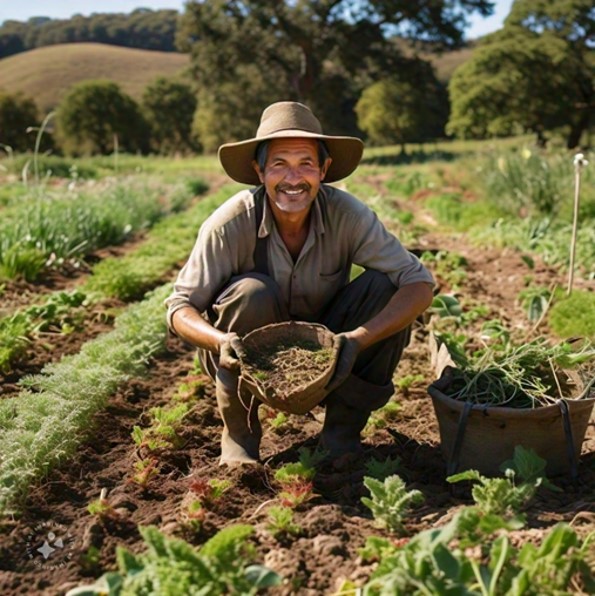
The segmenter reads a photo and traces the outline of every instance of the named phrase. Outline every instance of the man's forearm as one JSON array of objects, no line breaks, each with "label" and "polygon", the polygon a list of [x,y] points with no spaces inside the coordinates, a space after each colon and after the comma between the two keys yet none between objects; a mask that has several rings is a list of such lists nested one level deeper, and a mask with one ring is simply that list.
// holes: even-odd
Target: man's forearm
[{"label": "man's forearm", "polygon": [[431,305],[433,294],[431,286],[423,281],[401,287],[382,310],[365,324],[345,334],[357,341],[360,345],[360,349],[364,349],[402,330],[410,324]]},{"label": "man's forearm", "polygon": [[215,353],[219,353],[219,348],[226,334],[220,331],[214,327],[200,315],[196,309],[190,306],[185,306],[173,313],[172,320],[172,325],[176,333],[185,341],[197,347],[206,349]]}]

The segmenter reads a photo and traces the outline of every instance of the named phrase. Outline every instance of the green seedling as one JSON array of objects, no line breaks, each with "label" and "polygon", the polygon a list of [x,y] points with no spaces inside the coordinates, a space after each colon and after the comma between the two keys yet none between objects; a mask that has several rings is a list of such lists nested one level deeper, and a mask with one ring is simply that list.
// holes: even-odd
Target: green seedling
[{"label": "green seedling", "polygon": [[498,516],[522,526],[524,522],[524,517],[521,513],[521,509],[533,498],[538,488],[544,485],[553,490],[559,490],[545,478],[545,470],[546,462],[532,450],[518,445],[515,449],[513,459],[504,463],[501,468],[505,476],[501,478],[489,478],[482,476],[477,470],[470,470],[448,477],[447,481],[453,483],[468,480],[473,481],[472,496],[480,513],[487,517]]},{"label": "green seedling", "polygon": [[396,419],[401,409],[401,405],[395,401],[391,400],[381,408],[373,412],[369,419],[364,431],[365,434],[371,434],[375,429],[385,428],[389,425],[390,421]]},{"label": "green seedling", "polygon": [[397,387],[405,396],[409,395],[409,390],[414,386],[419,385],[424,382],[425,378],[422,374],[417,374],[415,375],[406,375],[398,379],[395,383]]},{"label": "green seedling", "polygon": [[323,451],[316,450],[300,449],[300,462],[286,464],[277,470],[274,475],[275,479],[281,486],[282,490],[278,495],[283,505],[295,508],[307,501],[313,497],[313,484],[312,480],[316,472],[315,466],[322,461],[325,455]]},{"label": "green seedling", "polygon": [[158,460],[155,458],[147,458],[135,462],[134,466],[136,473],[133,477],[134,482],[143,488],[147,487],[152,478],[158,474],[158,468],[157,470]]},{"label": "green seedling", "polygon": [[423,500],[422,492],[415,490],[407,491],[404,481],[397,475],[390,475],[382,481],[371,477],[364,477],[364,484],[370,492],[371,498],[362,497],[362,503],[371,510],[378,527],[385,528],[392,532],[399,534],[404,533],[403,520],[404,515],[412,505],[420,504]]},{"label": "green seedling", "polygon": [[286,424],[288,420],[288,416],[283,412],[279,412],[275,417],[271,419],[269,423],[271,427],[275,430],[279,430]]},{"label": "green seedling", "polygon": [[100,493],[100,497],[90,503],[87,508],[90,514],[97,517],[102,520],[114,520],[119,519],[119,515],[106,497],[107,492],[105,488],[103,488]]},{"label": "green seedling", "polygon": [[155,407],[150,410],[152,421],[149,427],[142,429],[137,426],[133,426],[132,437],[139,449],[145,448],[151,451],[162,449],[178,448],[181,443],[181,439],[177,433],[183,419],[189,411],[189,405],[186,403],[179,403],[170,407]]},{"label": "green seedling", "polygon": [[283,506],[273,506],[268,509],[268,518],[267,529],[275,538],[283,535],[297,535],[303,530],[300,526],[294,522],[294,510],[290,507],[281,505]]},{"label": "green seedling", "polygon": [[401,459],[397,456],[394,458],[387,456],[385,460],[377,460],[375,457],[365,463],[366,470],[366,476],[382,481],[389,476],[396,474],[401,466]]},{"label": "green seedling", "polygon": [[225,492],[232,487],[231,481],[224,479],[211,479],[207,480],[200,478],[194,478],[189,485],[189,490],[196,499],[206,508],[213,508],[220,500]]}]

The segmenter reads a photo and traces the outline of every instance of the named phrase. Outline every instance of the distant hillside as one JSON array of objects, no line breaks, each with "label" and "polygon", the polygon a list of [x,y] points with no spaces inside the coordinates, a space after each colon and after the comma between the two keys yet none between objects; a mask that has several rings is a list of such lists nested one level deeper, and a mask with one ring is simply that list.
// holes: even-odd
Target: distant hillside
[{"label": "distant hillside", "polygon": [[165,9],[155,11],[145,8],[138,8],[129,14],[121,13],[94,13],[89,16],[78,14],[69,19],[51,19],[47,17],[32,17],[25,22],[7,19],[0,27],[0,59],[5,57],[29,50],[50,45],[66,43],[104,43],[113,45],[158,51],[175,51],[175,33],[179,16],[178,11]]},{"label": "distant hillside", "polygon": [[34,99],[43,115],[55,107],[71,86],[83,80],[92,79],[109,79],[118,83],[124,91],[139,101],[145,86],[159,76],[173,76],[182,72],[190,64],[188,55],[177,53],[134,49],[95,43],[74,43],[42,47],[5,58],[0,60],[0,88],[10,92],[22,91],[26,95]]},{"label": "distant hillside", "polygon": [[430,61],[433,65],[435,69],[437,78],[443,83],[448,83],[455,69],[469,59],[473,52],[473,47],[468,47],[462,49],[450,51],[438,56],[429,54],[424,56],[424,58]]}]

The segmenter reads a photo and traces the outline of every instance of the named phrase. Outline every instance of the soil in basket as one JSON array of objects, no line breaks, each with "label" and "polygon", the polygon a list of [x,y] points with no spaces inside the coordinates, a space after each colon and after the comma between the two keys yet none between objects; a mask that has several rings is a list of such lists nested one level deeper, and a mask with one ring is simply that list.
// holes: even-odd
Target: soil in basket
[{"label": "soil in basket", "polygon": [[333,348],[323,347],[312,341],[302,341],[290,346],[283,343],[274,344],[259,349],[252,347],[244,360],[244,364],[249,374],[257,379],[266,393],[274,393],[280,397],[285,397],[307,386],[327,371],[330,362],[333,357]]}]

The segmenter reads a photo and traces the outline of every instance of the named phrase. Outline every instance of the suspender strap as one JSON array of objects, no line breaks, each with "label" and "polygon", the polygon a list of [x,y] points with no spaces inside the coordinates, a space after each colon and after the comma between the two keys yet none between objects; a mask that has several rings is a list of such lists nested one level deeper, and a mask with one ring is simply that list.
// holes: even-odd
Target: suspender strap
[{"label": "suspender strap", "polygon": [[267,245],[268,247],[268,237],[260,238],[258,235],[259,228],[262,221],[264,210],[264,203],[265,197],[263,192],[257,192],[254,196],[255,203],[256,239],[255,247],[253,255],[254,265],[254,272],[263,274],[264,275],[269,275],[268,264]]}]

